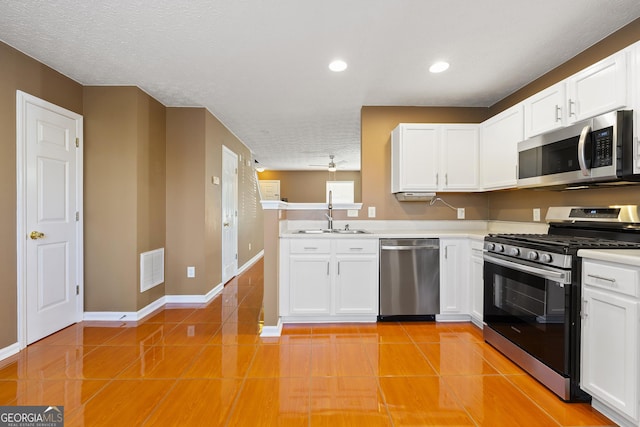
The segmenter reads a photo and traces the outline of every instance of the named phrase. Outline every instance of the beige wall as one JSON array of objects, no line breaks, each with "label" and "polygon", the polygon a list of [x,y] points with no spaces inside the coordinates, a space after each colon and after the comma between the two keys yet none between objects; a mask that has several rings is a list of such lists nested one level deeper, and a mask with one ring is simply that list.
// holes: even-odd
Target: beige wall
[{"label": "beige wall", "polygon": [[[362,199],[363,207],[359,217],[364,217],[369,206],[376,206],[376,219],[420,220],[427,219],[456,219],[456,211],[439,202],[430,207],[427,203],[411,202],[398,202],[391,192],[390,184],[391,178],[391,162],[390,133],[400,123],[480,123],[488,117],[488,110],[484,108],[405,107],[404,107],[363,107],[361,111],[361,148],[362,180]],[[487,219],[487,195],[482,193],[438,193],[446,202],[456,207],[465,207],[466,219]]]},{"label": "beige wall", "polygon": [[20,90],[48,101],[80,114],[83,112],[82,86],[76,82],[6,45],[0,42],[0,201],[0,287],[0,349],[15,343],[17,339],[17,308],[16,207],[16,90]]},{"label": "beige wall", "polygon": [[280,180],[280,193],[282,198],[287,198],[287,201],[293,203],[311,203],[324,202],[326,199],[326,181],[354,181],[354,202],[361,202],[361,173],[358,171],[339,171],[334,172],[320,171],[275,171],[267,170],[257,174],[260,180]]},{"label": "beige wall", "polygon": [[85,140],[85,198],[85,311],[137,311],[164,295],[164,285],[157,286],[143,293],[139,292],[139,254],[149,250],[165,247],[165,190],[165,120],[164,107],[136,87],[84,87]]},{"label": "beige wall", "polygon": [[[213,177],[222,177],[222,149],[224,145],[239,156],[238,177],[238,263],[240,267],[259,253],[263,247],[263,220],[262,211],[258,204],[256,183],[250,152],[235,136],[204,108],[167,108],[167,193],[166,204],[167,226],[167,250],[170,254],[166,265],[167,293],[173,295],[201,295],[207,293],[221,282],[221,186],[213,183]],[[196,278],[186,278],[186,266],[196,266]]]}]

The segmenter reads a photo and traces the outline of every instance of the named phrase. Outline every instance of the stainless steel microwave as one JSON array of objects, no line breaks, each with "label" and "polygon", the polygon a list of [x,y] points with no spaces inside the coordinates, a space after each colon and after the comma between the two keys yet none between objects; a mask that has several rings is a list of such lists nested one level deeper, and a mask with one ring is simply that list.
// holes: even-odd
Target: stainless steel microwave
[{"label": "stainless steel microwave", "polygon": [[621,181],[639,181],[640,175],[634,175],[634,160],[636,156],[633,140],[633,111],[626,110],[612,112],[583,121],[553,132],[533,137],[518,144],[518,177],[517,186],[522,188],[531,187],[556,186],[575,184],[588,184]]}]

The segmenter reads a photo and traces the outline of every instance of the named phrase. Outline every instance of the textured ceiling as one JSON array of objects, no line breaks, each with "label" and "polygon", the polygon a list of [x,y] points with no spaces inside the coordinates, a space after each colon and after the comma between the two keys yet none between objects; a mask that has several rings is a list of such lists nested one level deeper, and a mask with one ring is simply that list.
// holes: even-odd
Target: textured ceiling
[{"label": "textured ceiling", "polygon": [[[286,170],[309,169],[308,164],[326,164],[333,153],[339,169],[358,170],[360,166],[360,108],[364,106],[490,106],[640,16],[639,0],[547,0],[525,1],[503,0],[189,0],[77,0],[73,1],[5,0],[0,3],[0,40],[85,85],[136,85],[167,106],[203,106],[216,116],[253,151],[255,158],[268,168]],[[426,71],[431,63],[442,58],[452,63],[448,72],[434,76]],[[327,67],[330,60],[340,57],[350,65],[344,73],[332,73]]]}]

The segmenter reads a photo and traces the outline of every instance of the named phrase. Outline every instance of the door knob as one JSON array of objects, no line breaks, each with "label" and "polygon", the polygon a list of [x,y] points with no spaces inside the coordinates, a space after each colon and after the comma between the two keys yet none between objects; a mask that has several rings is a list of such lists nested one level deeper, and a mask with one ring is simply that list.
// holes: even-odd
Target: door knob
[{"label": "door knob", "polygon": [[30,233],[30,237],[33,241],[34,240],[46,237],[45,236],[45,234],[41,232],[37,231],[33,231]]},{"label": "door knob", "polygon": [[224,227],[229,227],[230,225],[230,223],[228,222],[226,222],[224,223],[223,224]]}]

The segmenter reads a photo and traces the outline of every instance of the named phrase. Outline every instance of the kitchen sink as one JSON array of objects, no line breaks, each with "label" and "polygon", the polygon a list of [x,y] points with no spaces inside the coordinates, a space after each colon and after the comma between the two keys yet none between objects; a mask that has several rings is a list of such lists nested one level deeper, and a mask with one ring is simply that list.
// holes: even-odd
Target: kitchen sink
[{"label": "kitchen sink", "polygon": [[298,230],[297,233],[302,234],[327,234],[331,233],[340,234],[364,234],[368,233],[367,231],[358,229],[308,229],[306,230]]}]

